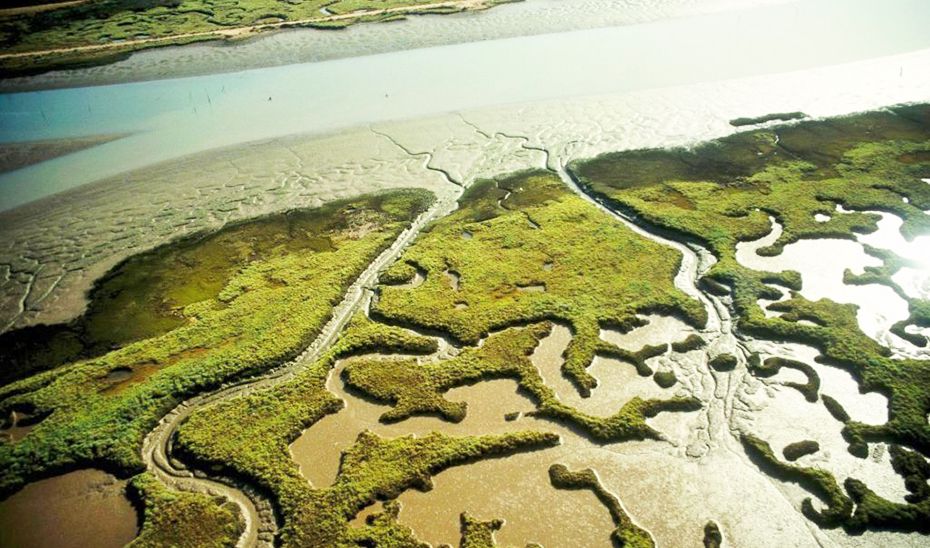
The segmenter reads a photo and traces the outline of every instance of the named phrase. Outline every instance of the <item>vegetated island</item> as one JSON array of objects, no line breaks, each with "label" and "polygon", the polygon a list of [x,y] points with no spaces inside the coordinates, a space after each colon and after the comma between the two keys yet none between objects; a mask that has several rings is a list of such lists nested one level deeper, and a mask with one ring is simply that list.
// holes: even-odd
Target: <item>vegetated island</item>
[{"label": "vegetated island", "polygon": [[295,2],[264,0],[80,0],[62,2],[35,0],[23,0],[18,5],[0,10],[0,77],[22,76],[60,69],[106,64],[126,58],[132,52],[148,48],[187,44],[213,40],[238,41],[260,33],[290,28],[340,29],[356,23],[394,21],[411,15],[456,13],[463,11],[484,9],[516,0],[310,0]]},{"label": "vegetated island", "polygon": [[[387,406],[382,422],[426,414],[454,423],[468,411],[445,397],[452,388],[503,377],[517,381],[535,407],[534,416],[569,426],[595,443],[660,438],[646,420],[657,413],[696,410],[702,402],[689,396],[619,402],[615,415],[592,416],[559,400],[527,358],[555,321],[572,325],[573,335],[561,372],[584,394],[598,383],[587,369],[597,355],[615,357],[633,364],[641,376],[657,375],[644,361],[657,353],[709,351],[700,337],[630,352],[600,339],[600,328],[633,329],[646,313],[672,314],[698,329],[708,322],[704,308],[673,285],[681,260],[679,253],[635,233],[574,193],[553,173],[533,170],[474,183],[462,194],[457,211],[432,222],[381,276],[371,306],[353,316],[332,345],[285,380],[194,409],[172,440],[169,457],[251,487],[269,498],[280,526],[275,542],[292,546],[418,545],[414,532],[397,521],[396,497],[409,488],[429,488],[431,476],[448,467],[497,456],[552,447],[559,437],[538,427],[500,435],[384,438],[364,431],[345,453],[332,486],[314,488],[300,473],[288,447],[306,428],[342,407],[324,383],[337,359],[356,357],[344,373],[347,386]],[[0,444],[0,497],[16,492],[29,482],[78,468],[99,467],[127,478],[145,517],[138,546],[172,544],[178,537],[209,530],[218,544],[234,544],[241,528],[231,510],[200,494],[176,495],[146,469],[139,448],[160,419],[186,398],[264,374],[296,357],[320,332],[350,284],[433,200],[424,191],[394,191],[234,224],[215,233],[186,238],[127,260],[98,283],[86,316],[38,337],[34,327],[7,333],[29,364],[9,372],[14,381],[0,388],[0,414],[5,432],[26,427]],[[866,457],[869,443],[887,442],[892,465],[909,490],[904,503],[886,500],[854,477],[839,483],[829,470],[785,462],[761,436],[739,434],[746,455],[763,473],[798,485],[823,502],[819,508],[806,498],[800,510],[819,527],[927,532],[930,515],[929,465],[930,361],[898,358],[859,330],[854,307],[825,300],[810,302],[795,291],[768,308],[784,314],[767,318],[758,300],[784,297],[778,287],[799,289],[796,273],[755,272],[735,261],[735,244],[767,235],[772,214],[785,227],[781,238],[761,253],[775,254],[798,238],[849,238],[876,228],[876,208],[902,217],[906,235],[930,232],[930,186],[920,180],[930,168],[930,106],[919,105],[746,132],[688,149],[626,151],[572,163],[568,170],[584,190],[614,209],[634,214],[641,227],[708,248],[718,260],[700,281],[704,291],[730,295],[737,330],[760,339],[796,341],[818,347],[826,363],[848,370],[863,390],[877,390],[889,397],[889,422],[879,425],[855,422],[833,400],[819,399],[842,424],[850,454]],[[557,488],[590,489],[608,506],[618,527],[614,537],[642,547],[652,543],[589,472],[555,468],[550,473]],[[435,352],[438,344],[426,333],[442,333],[461,347],[456,357],[420,364],[415,358]],[[800,363],[754,357],[745,371],[763,378],[784,367],[806,370]],[[495,525],[463,516],[463,546],[489,536]],[[927,301],[910,298],[911,315],[900,328],[930,325]],[[896,287],[889,273],[893,257],[878,253],[883,267],[870,267],[863,276]],[[349,521],[377,499],[388,502],[361,527],[349,527]],[[726,374],[741,364],[734,353],[712,359],[715,374]],[[819,379],[794,386],[818,405]],[[719,543],[720,530],[705,529],[705,544]],[[63,365],[48,370],[51,360],[34,358],[43,351]]]}]

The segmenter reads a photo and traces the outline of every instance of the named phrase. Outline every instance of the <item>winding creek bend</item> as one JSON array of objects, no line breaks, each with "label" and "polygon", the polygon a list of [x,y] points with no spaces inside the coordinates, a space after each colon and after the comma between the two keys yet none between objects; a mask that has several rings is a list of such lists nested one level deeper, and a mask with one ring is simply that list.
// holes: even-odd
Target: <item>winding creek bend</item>
[{"label": "winding creek bend", "polygon": [[[701,332],[706,341],[708,357],[728,353],[737,357],[739,369],[745,370],[747,359],[750,353],[742,339],[737,336],[733,329],[733,321],[730,308],[721,298],[701,290],[698,285],[699,278],[717,261],[710,251],[694,242],[683,243],[664,234],[660,230],[641,221],[633,215],[612,206],[585,191],[563,161],[559,158],[557,171],[558,175],[571,190],[637,234],[663,245],[675,249],[681,253],[682,261],[674,282],[677,288],[700,301],[703,305],[707,314],[707,322]],[[688,456],[702,456],[714,442],[725,445],[734,438],[729,433],[735,387],[729,386],[721,393],[718,379],[704,360],[704,373],[714,379],[715,388],[712,392],[713,398],[709,399],[703,398],[701,413],[705,414],[706,437],[703,441],[705,447],[690,447]]]},{"label": "winding creek bend", "polygon": [[181,423],[198,409],[225,399],[247,394],[257,389],[271,387],[292,379],[299,371],[308,366],[331,346],[352,315],[366,301],[365,297],[381,270],[396,260],[429,222],[453,211],[462,192],[462,187],[439,197],[435,203],[398,236],[394,243],[374,260],[348,289],[343,300],[334,310],[331,318],[311,345],[295,359],[259,377],[226,386],[215,392],[194,397],[180,404],[162,419],[154,430],[143,441],[142,456],[147,469],[168,486],[179,490],[201,492],[223,496],[238,506],[243,517],[245,529],[237,544],[238,547],[271,546],[278,527],[270,501],[251,487],[225,478],[212,479],[189,469],[172,456],[173,437]]},{"label": "winding creek bend", "polygon": [[[739,415],[748,405],[740,399],[745,395],[745,386],[750,376],[747,369],[748,358],[759,345],[745,335],[736,333],[730,307],[722,298],[701,290],[698,284],[700,278],[716,261],[716,257],[706,248],[693,241],[683,243],[661,229],[641,221],[634,213],[619,209],[589,193],[581,186],[562,158],[558,158],[556,172],[565,184],[574,192],[639,235],[679,251],[682,257],[682,263],[674,281],[676,287],[687,294],[700,300],[707,313],[707,322],[701,333],[706,342],[706,355],[701,357],[698,366],[702,377],[712,379],[711,390],[692,390],[692,394],[702,400],[700,427],[695,440],[690,441],[685,453],[689,459],[699,459],[706,456],[715,448],[722,450],[737,463],[749,469],[778,491],[778,482],[760,471],[750,462],[739,443],[738,436],[742,428]],[[717,372],[707,364],[711,357],[728,353],[738,358],[736,368],[729,372]],[[812,545],[824,546],[816,526],[803,516],[801,520],[808,533],[807,541]],[[783,494],[784,501],[798,513],[797,507]],[[760,341],[778,349],[782,346],[768,341]]]}]

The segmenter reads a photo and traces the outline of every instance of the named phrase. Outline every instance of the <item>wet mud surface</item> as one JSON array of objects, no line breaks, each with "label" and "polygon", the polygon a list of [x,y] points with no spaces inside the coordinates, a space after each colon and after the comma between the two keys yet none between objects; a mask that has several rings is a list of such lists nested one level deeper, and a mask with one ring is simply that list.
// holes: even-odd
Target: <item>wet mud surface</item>
[{"label": "wet mud surface", "polygon": [[131,541],[138,534],[137,512],[125,495],[126,482],[100,471],[89,469],[72,472],[33,483],[0,503],[0,546],[13,548],[50,547],[73,548],[119,548]]}]

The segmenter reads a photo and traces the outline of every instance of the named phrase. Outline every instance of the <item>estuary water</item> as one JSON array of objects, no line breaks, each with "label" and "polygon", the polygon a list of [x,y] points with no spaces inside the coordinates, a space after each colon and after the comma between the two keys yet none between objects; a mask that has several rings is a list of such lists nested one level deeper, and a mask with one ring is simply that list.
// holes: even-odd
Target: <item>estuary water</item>
[{"label": "estuary water", "polygon": [[92,134],[133,133],[128,137],[0,176],[0,211],[70,188],[144,166],[219,147],[297,133],[324,133],[373,123],[497,105],[606,94],[796,70],[861,60],[930,47],[930,8],[923,0],[891,0],[879,3],[862,0],[809,0],[630,25],[490,40],[211,75],[137,83],[5,94],[0,97],[0,141],[64,138]]}]

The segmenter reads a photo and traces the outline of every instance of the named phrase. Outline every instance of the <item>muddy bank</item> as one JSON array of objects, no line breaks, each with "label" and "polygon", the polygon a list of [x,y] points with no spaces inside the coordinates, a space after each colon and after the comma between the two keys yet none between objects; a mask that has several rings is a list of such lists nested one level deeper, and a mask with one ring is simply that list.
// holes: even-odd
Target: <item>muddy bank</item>
[{"label": "muddy bank", "polygon": [[34,164],[121,138],[126,135],[104,135],[35,141],[0,143],[0,173],[11,171]]},{"label": "muddy bank", "polygon": [[138,519],[136,511],[125,495],[126,483],[102,471],[86,469],[34,482],[0,503],[0,546],[8,548],[48,547],[63,548],[119,548],[133,540],[138,532]]},{"label": "muddy bank", "polygon": [[515,455],[502,459],[491,459],[444,471],[433,477],[433,490],[424,493],[414,490],[407,491],[398,498],[402,505],[399,517],[400,522],[411,527],[420,539],[436,546],[442,543],[456,545],[459,537],[459,514],[465,511],[484,520],[503,519],[505,524],[494,536],[500,546],[524,546],[533,541],[547,547],[594,546],[611,546],[610,535],[614,527],[609,512],[589,490],[559,490],[551,485],[547,469],[568,451],[567,446],[543,451]]}]

